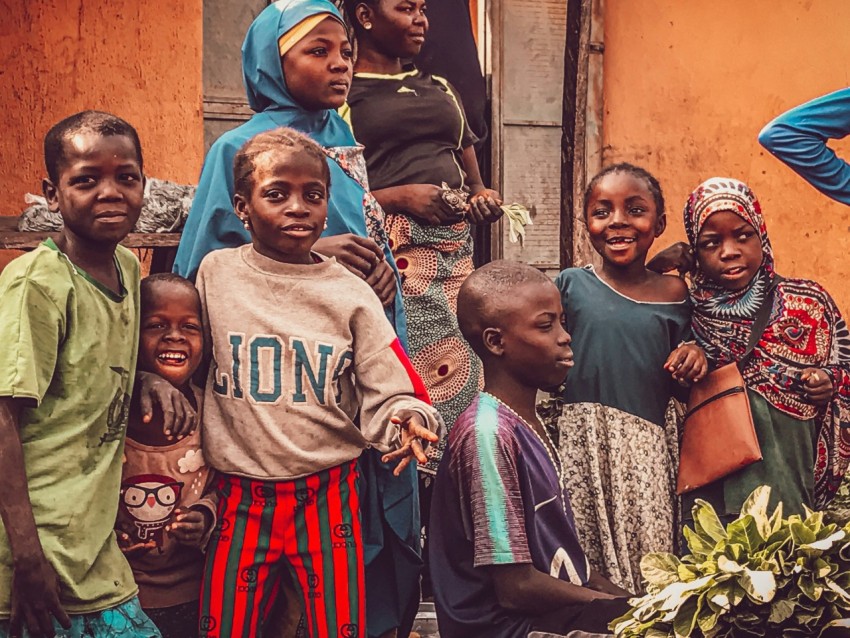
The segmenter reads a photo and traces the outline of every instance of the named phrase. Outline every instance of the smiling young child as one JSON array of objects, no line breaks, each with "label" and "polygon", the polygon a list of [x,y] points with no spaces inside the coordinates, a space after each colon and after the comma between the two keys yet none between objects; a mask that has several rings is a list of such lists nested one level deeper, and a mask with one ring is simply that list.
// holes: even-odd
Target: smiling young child
[{"label": "smiling young child", "polygon": [[561,393],[564,405],[559,422],[560,450],[580,536],[592,565],[618,585],[637,592],[641,589],[640,560],[648,551],[673,551],[675,532],[675,462],[678,442],[673,424],[666,428],[665,411],[680,382],[699,380],[706,372],[705,356],[697,346],[688,343],[690,311],[685,283],[677,277],[660,275],[646,268],[647,251],[666,228],[663,193],[657,180],[645,170],[626,163],[609,166],[591,180],[584,198],[585,218],[591,243],[602,258],[602,267],[568,268],[556,280],[574,343],[575,365]]},{"label": "smiling young child", "polygon": [[769,289],[774,288],[769,321],[742,371],[763,460],[688,494],[683,499],[683,514],[689,519],[695,498],[710,502],[724,520],[734,519],[751,490],[760,485],[771,485],[771,507],[782,500],[785,514],[803,514],[803,506],[822,508],[833,498],[850,460],[850,341],[847,326],[831,296],[817,282],[801,279],[781,279],[776,275],[773,251],[758,201],[749,186],[732,178],[710,178],[693,191],[684,209],[684,225],[697,262],[691,295],[694,311],[692,323],[695,338],[715,367],[738,361],[746,350],[754,320]]},{"label": "smiling young child", "polygon": [[47,175],[42,186],[51,212],[61,213],[65,225],[56,237],[10,263],[0,276],[0,466],[0,637],[54,635],[123,638],[152,638],[161,635],[139,606],[133,575],[119,548],[113,530],[117,512],[123,445],[136,367],[139,321],[139,264],[133,253],[118,244],[134,227],[142,207],[144,184],[142,150],[136,130],[124,120],[106,113],[85,110],[60,121],[47,133],[44,146]]},{"label": "smiling young child", "polygon": [[[204,567],[203,545],[214,524],[217,499],[204,494],[211,475],[201,448],[201,430],[196,429],[185,437],[176,437],[163,432],[162,413],[158,410],[149,421],[143,418],[138,403],[131,404],[125,452],[119,512],[116,528],[119,542],[132,567],[142,607],[159,628],[165,638],[190,638],[197,635],[200,588]],[[190,384],[190,379],[203,359],[203,339],[200,298],[196,289],[188,280],[174,274],[156,274],[142,280],[140,288],[141,317],[139,351],[139,369],[158,374],[179,389],[197,409],[202,394]]]},{"label": "smiling young child", "polygon": [[248,637],[268,635],[267,619],[278,595],[281,578],[290,571],[298,581],[310,637],[365,636],[364,561],[359,506],[358,457],[370,445],[384,453],[383,462],[401,459],[397,475],[415,458],[425,463],[424,443],[437,441],[441,423],[413,369],[369,284],[336,262],[311,251],[326,222],[330,179],[324,151],[304,135],[286,128],[260,133],[243,146],[234,159],[234,210],[252,237],[252,245],[212,252],[202,262],[197,278],[212,355],[204,402],[204,443],[208,462],[222,475],[217,484],[221,495],[218,517],[224,533],[211,536],[202,596],[202,624],[221,636]]},{"label": "smiling young child", "polygon": [[472,273],[460,289],[457,314],[465,337],[484,363],[485,388],[453,425],[435,482],[432,514],[430,562],[440,634],[444,638],[526,638],[531,631],[562,635],[574,630],[606,632],[608,623],[626,610],[626,592],[591,570],[578,539],[556,449],[534,409],[538,391],[562,383],[572,364],[571,338],[564,328],[564,314],[558,290],[544,274],[525,264],[497,260]]}]

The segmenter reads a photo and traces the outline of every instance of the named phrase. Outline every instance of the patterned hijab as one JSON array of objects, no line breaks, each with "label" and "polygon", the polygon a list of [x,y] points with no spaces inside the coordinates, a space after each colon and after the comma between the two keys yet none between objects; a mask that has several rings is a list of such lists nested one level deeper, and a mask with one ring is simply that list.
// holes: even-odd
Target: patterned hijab
[{"label": "patterned hijab", "polygon": [[[815,471],[815,505],[822,508],[831,500],[841,481],[850,459],[850,447],[840,439],[842,429],[850,425],[850,335],[837,307],[827,292],[816,282],[798,279],[784,279],[776,286],[769,321],[742,373],[748,388],[758,393],[778,410],[800,420],[816,419],[818,432]],[[765,299],[766,292],[775,276],[773,252],[758,201],[746,183],[730,178],[711,178],[700,185],[690,196],[684,210],[684,224],[691,247],[696,254],[698,236],[708,218],[714,213],[724,211],[735,213],[755,229],[761,241],[763,259],[760,269],[747,286],[733,292],[714,282],[697,266],[690,295],[694,310],[692,324],[695,338],[713,364],[718,366],[739,361],[746,351],[754,320]],[[831,403],[823,409],[807,402],[800,378],[802,370],[810,367],[826,370],[832,378],[835,390]]]}]

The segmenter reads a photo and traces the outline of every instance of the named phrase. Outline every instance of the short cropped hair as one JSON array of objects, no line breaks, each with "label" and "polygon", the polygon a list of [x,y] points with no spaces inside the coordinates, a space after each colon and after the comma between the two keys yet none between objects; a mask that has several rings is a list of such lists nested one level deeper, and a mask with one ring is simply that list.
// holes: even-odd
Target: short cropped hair
[{"label": "short cropped hair", "polygon": [[90,110],[86,110],[67,117],[56,124],[49,130],[44,139],[44,159],[47,173],[49,178],[54,184],[58,183],[61,170],[66,158],[66,144],[71,137],[80,133],[89,132],[104,136],[126,136],[132,141],[135,149],[140,169],[143,171],[143,160],[141,144],[137,131],[133,126],[121,118],[105,112]]},{"label": "short cropped hair", "polygon": [[254,186],[253,179],[256,158],[265,153],[283,148],[302,150],[316,158],[321,163],[323,178],[330,189],[330,171],[325,153],[319,145],[307,136],[291,128],[282,127],[260,133],[248,140],[235,155],[233,163],[234,177],[234,191],[247,199],[250,198]]},{"label": "short cropped hair", "polygon": [[484,357],[485,349],[481,336],[485,328],[499,326],[506,311],[510,310],[513,298],[512,292],[525,285],[546,283],[553,285],[551,280],[543,273],[530,265],[519,262],[506,260],[498,260],[486,264],[469,275],[461,287],[458,295],[457,312],[459,326],[464,337],[479,357]]},{"label": "short cropped hair", "polygon": [[156,273],[148,276],[141,280],[140,285],[140,306],[142,313],[153,304],[154,290],[157,284],[168,284],[181,286],[188,290],[192,291],[197,300],[199,313],[201,309],[201,303],[199,294],[197,289],[191,281],[175,273]]},{"label": "short cropped hair", "polygon": [[623,162],[606,167],[592,178],[587,187],[584,194],[583,209],[586,217],[588,213],[588,206],[592,192],[601,179],[608,175],[616,173],[627,173],[638,179],[645,181],[648,189],[653,198],[656,208],[656,212],[659,217],[665,213],[665,203],[662,189],[658,180],[649,172],[645,169],[629,163]]}]

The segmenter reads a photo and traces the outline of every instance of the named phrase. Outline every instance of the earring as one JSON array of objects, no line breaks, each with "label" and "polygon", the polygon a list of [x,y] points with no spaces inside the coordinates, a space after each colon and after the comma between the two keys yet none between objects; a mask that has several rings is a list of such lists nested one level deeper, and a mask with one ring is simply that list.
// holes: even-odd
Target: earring
[{"label": "earring", "polygon": [[327,220],[325,220],[324,225],[324,230],[327,230],[328,226],[328,224]]},{"label": "earring", "polygon": [[370,22],[366,22],[363,24],[363,28],[366,30],[371,30],[372,28],[372,23]]},{"label": "earring", "polygon": [[246,230],[250,231],[250,222],[248,217],[246,215],[246,217],[242,219],[243,225],[245,229]]}]

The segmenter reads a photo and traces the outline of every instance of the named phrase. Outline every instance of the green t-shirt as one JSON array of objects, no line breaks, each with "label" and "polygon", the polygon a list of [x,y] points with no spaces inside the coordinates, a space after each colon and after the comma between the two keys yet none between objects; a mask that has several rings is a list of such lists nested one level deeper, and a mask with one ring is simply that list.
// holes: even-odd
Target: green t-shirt
[{"label": "green t-shirt", "polygon": [[[11,262],[0,275],[0,396],[32,399],[32,406],[21,411],[20,429],[29,494],[41,544],[61,581],[60,599],[67,612],[74,614],[98,611],[118,605],[135,595],[137,590],[129,565],[118,547],[113,530],[118,507],[124,439],[135,371],[139,328],[139,263],[131,252],[119,245],[115,255],[123,292],[118,296],[75,267],[50,239],[35,250]],[[0,618],[7,617],[10,611],[11,555],[5,530],[0,522]]]}]

